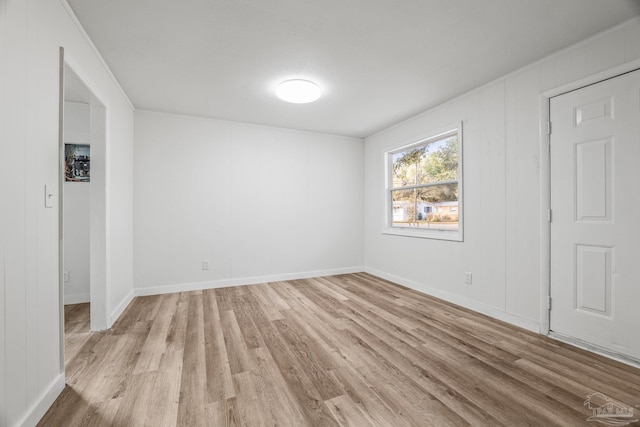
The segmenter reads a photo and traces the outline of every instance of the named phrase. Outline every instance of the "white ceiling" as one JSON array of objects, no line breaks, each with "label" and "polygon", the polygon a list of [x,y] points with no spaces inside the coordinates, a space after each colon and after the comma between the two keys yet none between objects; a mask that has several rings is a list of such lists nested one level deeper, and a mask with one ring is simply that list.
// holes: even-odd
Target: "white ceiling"
[{"label": "white ceiling", "polygon": [[[587,37],[640,14],[640,0],[187,0],[67,0],[136,108],[185,114],[352,136],[364,137],[492,80]],[[323,87],[324,97],[312,104],[298,105],[285,103],[274,97],[276,83],[289,78],[309,78]]]}]

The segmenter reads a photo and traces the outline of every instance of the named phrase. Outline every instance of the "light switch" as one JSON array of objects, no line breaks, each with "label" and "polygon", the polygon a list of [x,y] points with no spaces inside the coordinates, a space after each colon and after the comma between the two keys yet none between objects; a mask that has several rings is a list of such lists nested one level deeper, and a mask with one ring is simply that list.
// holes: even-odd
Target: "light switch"
[{"label": "light switch", "polygon": [[45,185],[44,190],[45,194],[45,208],[53,208],[54,206],[54,195],[53,191],[52,186],[48,185]]}]

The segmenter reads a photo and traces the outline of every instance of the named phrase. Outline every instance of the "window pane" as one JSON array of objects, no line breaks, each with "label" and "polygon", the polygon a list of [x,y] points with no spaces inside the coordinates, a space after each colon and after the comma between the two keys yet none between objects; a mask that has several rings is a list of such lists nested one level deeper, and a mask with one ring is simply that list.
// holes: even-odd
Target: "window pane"
[{"label": "window pane", "polygon": [[427,146],[427,152],[425,158],[422,163],[422,181],[418,183],[429,183],[445,181],[457,180],[458,164],[458,141],[457,134],[432,143]]},{"label": "window pane", "polygon": [[392,227],[405,227],[457,231],[459,218],[458,201],[458,183],[419,188],[411,190],[400,190],[392,191]]},{"label": "window pane", "polygon": [[400,190],[398,191],[392,191],[392,203],[393,215],[392,221],[394,226],[402,226],[412,222],[416,215],[416,190]]},{"label": "window pane", "polygon": [[422,179],[422,168],[421,164],[424,160],[426,153],[426,146],[418,146],[405,151],[393,154],[392,159],[392,186],[395,188],[410,185],[417,185]]},{"label": "window pane", "polygon": [[396,188],[404,186],[424,184],[457,179],[458,159],[458,140],[457,134],[425,144],[416,146],[392,155],[392,186]]}]

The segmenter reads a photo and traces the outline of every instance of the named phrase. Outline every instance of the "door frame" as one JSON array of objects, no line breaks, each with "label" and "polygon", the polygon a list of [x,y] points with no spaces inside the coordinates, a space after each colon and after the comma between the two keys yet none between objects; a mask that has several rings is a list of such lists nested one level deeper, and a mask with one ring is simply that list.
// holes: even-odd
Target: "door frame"
[{"label": "door frame", "polygon": [[[540,186],[540,210],[539,214],[540,222],[539,226],[540,232],[540,333],[548,336],[552,334],[550,322],[551,274],[551,225],[550,218],[551,200],[550,139],[551,135],[549,131],[550,115],[550,98],[557,96],[579,89],[640,69],[640,58],[608,69],[546,91],[542,92],[539,98],[540,124],[539,128],[540,142],[540,170],[539,174]],[[581,346],[588,347],[588,343],[580,342]],[[588,350],[594,351],[595,347]]]}]

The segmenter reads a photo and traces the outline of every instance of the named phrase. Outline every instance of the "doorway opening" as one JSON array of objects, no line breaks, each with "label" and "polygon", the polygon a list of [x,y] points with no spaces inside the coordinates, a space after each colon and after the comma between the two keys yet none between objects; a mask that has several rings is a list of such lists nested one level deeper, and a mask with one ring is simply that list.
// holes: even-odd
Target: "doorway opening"
[{"label": "doorway opening", "polygon": [[89,338],[90,332],[106,329],[108,325],[107,288],[107,237],[106,150],[107,109],[83,76],[80,67],[74,65],[61,50],[61,90],[60,94],[61,128],[59,144],[60,184],[60,203],[59,208],[61,235],[59,252],[60,260],[61,326],[64,338],[65,360],[73,357],[74,351],[82,347],[83,340]]}]

